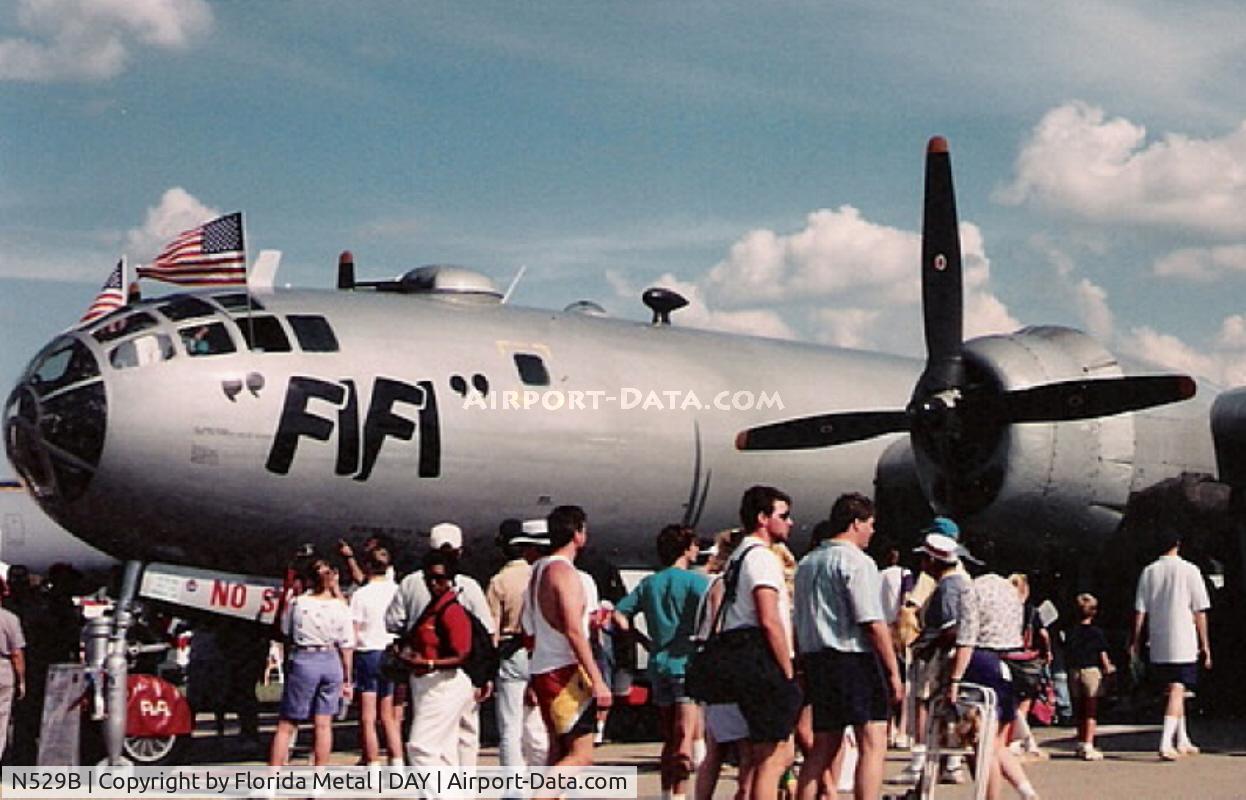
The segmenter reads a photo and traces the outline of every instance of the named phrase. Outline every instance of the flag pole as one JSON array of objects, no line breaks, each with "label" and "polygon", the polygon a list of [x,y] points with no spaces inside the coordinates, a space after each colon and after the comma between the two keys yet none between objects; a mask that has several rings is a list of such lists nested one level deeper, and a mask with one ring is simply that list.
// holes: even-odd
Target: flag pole
[{"label": "flag pole", "polygon": [[252,297],[249,281],[249,274],[250,266],[247,248],[247,240],[245,232],[245,212],[239,211],[239,234],[241,240],[243,255],[244,283],[243,287],[246,300],[248,334],[247,338],[251,351],[255,350]]}]

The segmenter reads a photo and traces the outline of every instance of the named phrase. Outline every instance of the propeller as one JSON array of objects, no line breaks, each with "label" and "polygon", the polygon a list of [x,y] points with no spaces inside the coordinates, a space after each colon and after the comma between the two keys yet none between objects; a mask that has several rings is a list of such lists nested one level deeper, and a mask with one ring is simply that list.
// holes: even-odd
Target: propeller
[{"label": "propeller", "polygon": [[980,452],[985,430],[1016,423],[1048,423],[1089,419],[1145,409],[1190,398],[1195,394],[1195,380],[1185,375],[1132,376],[1064,381],[1006,390],[994,382],[968,379],[963,344],[963,289],[961,252],[948,145],[943,137],[933,137],[927,147],[922,245],[922,284],[923,318],[927,360],[907,408],[900,410],[868,410],[828,413],[776,422],[742,431],[736,437],[736,449],[749,451],[806,449],[845,444],[891,433],[909,431],[915,444],[954,481],[970,458],[970,451]]}]

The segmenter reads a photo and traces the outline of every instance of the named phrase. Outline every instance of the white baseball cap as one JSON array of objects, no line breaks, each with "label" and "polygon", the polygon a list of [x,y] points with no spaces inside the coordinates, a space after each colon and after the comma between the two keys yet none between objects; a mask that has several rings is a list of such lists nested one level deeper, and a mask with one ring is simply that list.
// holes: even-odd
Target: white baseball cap
[{"label": "white baseball cap", "polygon": [[432,549],[440,549],[447,545],[454,549],[460,549],[462,545],[462,532],[459,526],[450,522],[443,522],[433,526],[430,532],[430,545]]}]

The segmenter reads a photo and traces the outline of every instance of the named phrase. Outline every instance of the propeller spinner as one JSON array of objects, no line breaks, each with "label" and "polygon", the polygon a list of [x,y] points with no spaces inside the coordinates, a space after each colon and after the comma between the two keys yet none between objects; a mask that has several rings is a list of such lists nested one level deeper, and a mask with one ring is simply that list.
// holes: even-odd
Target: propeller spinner
[{"label": "propeller spinner", "polygon": [[793,419],[751,428],[736,435],[738,450],[783,450],[815,448],[845,444],[891,433],[909,431],[915,450],[940,473],[944,497],[935,499],[948,510],[970,510],[956,499],[975,497],[974,506],[981,505],[970,471],[1006,426],[1018,423],[1046,423],[1090,419],[1144,409],[1192,398],[1196,382],[1187,375],[1129,376],[1054,382],[1009,390],[968,366],[963,339],[963,295],[962,262],[948,144],[943,137],[932,137],[927,148],[922,245],[922,290],[926,364],[906,409],[836,412]]}]

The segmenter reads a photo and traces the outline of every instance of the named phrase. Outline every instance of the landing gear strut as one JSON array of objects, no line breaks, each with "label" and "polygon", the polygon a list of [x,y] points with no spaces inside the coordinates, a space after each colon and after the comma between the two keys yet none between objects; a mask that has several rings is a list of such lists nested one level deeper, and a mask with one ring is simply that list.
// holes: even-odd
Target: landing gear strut
[{"label": "landing gear strut", "polygon": [[128,651],[127,634],[133,622],[133,604],[137,595],[142,565],[140,561],[127,561],[120,593],[114,613],[111,633],[102,664],[92,664],[102,681],[104,705],[103,736],[106,753],[104,763],[108,766],[121,766],[131,763],[122,754],[125,741],[128,692]]}]

